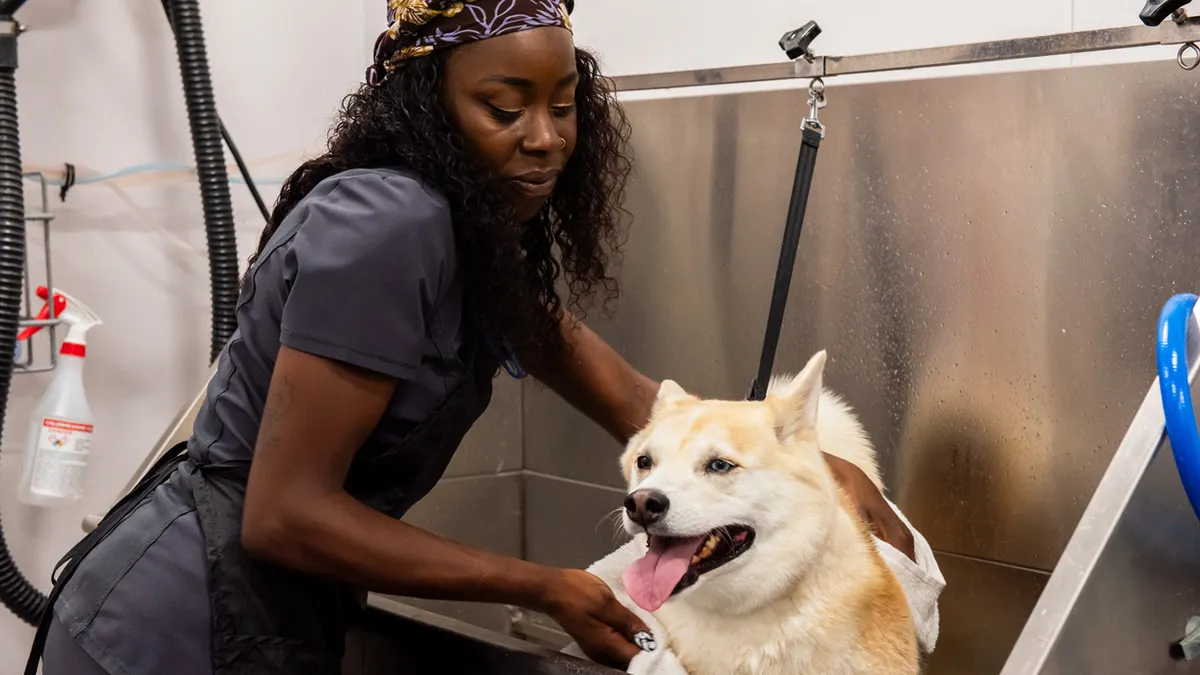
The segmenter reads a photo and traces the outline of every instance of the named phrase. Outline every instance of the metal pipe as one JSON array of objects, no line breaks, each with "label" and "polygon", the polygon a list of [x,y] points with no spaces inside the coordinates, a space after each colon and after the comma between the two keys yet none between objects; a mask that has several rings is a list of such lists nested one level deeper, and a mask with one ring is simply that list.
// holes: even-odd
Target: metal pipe
[{"label": "metal pipe", "polygon": [[799,59],[794,62],[613,77],[618,91],[628,91],[822,77],[1002,61],[1162,45],[1176,45],[1200,41],[1200,18],[1188,18],[1181,23],[1169,22],[1155,28],[1141,25],[967,44],[849,56],[817,56],[811,60]]}]

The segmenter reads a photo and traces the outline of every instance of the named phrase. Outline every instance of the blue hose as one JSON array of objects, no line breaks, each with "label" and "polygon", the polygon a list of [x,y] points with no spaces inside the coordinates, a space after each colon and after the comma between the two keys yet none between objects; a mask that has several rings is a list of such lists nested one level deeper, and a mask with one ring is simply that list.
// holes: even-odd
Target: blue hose
[{"label": "blue hose", "polygon": [[1186,351],[1187,329],[1198,298],[1192,294],[1181,294],[1173,297],[1166,303],[1159,317],[1157,348],[1157,366],[1166,427],[1177,469],[1193,510],[1200,519],[1200,432],[1194,412],[1188,377],[1188,360]]}]

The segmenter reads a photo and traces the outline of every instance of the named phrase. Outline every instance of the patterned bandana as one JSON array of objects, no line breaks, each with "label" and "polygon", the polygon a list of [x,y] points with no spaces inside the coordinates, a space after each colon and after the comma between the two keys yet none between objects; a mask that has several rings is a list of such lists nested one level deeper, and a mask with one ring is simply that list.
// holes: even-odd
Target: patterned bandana
[{"label": "patterned bandana", "polygon": [[389,0],[388,27],[376,41],[373,65],[367,69],[367,81],[372,86],[380,86],[389,72],[404,60],[429,54],[436,50],[533,28],[556,26],[571,30],[568,5],[561,0]]}]

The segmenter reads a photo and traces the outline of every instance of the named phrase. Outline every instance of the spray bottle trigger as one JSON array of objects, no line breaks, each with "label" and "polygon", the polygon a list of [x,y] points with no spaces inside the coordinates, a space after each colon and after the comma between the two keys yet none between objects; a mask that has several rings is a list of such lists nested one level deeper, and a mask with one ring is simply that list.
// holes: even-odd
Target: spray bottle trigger
[{"label": "spray bottle trigger", "polygon": [[[54,293],[54,317],[60,317],[65,310],[67,303],[66,299],[60,294]],[[30,326],[21,331],[17,337],[17,342],[26,340],[45,326]],[[35,320],[44,321],[50,319],[50,304],[47,302],[38,313]],[[45,286],[40,286],[35,290],[38,297],[46,301],[50,292]]]}]

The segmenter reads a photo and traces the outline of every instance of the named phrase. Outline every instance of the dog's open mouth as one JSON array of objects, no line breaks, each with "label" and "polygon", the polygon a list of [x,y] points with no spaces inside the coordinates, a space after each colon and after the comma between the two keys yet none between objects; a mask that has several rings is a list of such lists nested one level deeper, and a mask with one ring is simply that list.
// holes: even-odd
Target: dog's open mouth
[{"label": "dog's open mouth", "polygon": [[751,548],[755,534],[753,528],[737,525],[732,525],[712,530],[708,535],[693,537],[673,537],[650,535],[647,554],[627,569],[623,577],[626,590],[635,603],[648,611],[656,611],[673,595],[695,584],[702,576],[734,560]]}]

